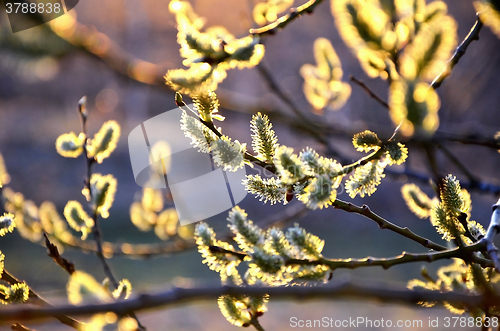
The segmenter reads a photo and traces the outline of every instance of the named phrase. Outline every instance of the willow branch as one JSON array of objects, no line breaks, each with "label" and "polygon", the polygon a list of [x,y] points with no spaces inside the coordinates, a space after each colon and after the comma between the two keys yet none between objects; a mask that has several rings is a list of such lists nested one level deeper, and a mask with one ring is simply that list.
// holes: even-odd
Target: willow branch
[{"label": "willow branch", "polygon": [[450,75],[455,65],[459,62],[461,58],[466,52],[469,45],[474,41],[479,39],[479,34],[484,23],[481,22],[479,14],[476,14],[477,19],[474,25],[471,29],[469,33],[458,47],[453,55],[447,64],[447,67],[435,78],[431,84],[431,86],[435,89],[439,88],[444,80]]},{"label": "willow branch", "polygon": [[[469,246],[457,247],[443,251],[422,253],[412,253],[404,252],[399,256],[388,258],[380,258],[368,257],[361,259],[335,259],[321,258],[314,260],[289,259],[285,260],[285,265],[324,265],[329,267],[333,270],[342,268],[353,269],[363,267],[381,266],[382,268],[387,269],[393,266],[407,263],[420,262],[426,262],[430,263],[438,260],[454,258],[460,258],[465,261],[469,261],[473,252],[481,251],[485,247],[486,243],[484,242],[479,242]],[[491,260],[486,263],[482,266],[492,266]]]},{"label": "willow branch", "polygon": [[450,161],[467,177],[469,181],[469,185],[476,186],[479,181],[479,179],[463,164],[461,160],[457,158],[454,154],[443,145],[441,144],[436,145]]},{"label": "willow branch", "polygon": [[[118,243],[103,242],[102,248],[104,256],[122,256],[138,258],[151,258],[155,256],[166,255],[177,253],[196,248],[197,246],[195,240],[186,240],[176,239],[178,240],[163,243],[153,244],[140,244]],[[261,228],[266,229],[272,226],[276,226],[281,225],[301,217],[310,211],[303,203],[297,203],[289,206],[280,212],[272,214],[256,223]],[[55,239],[63,245],[95,253],[96,249],[95,243],[90,243],[74,238],[68,241],[62,241],[58,238]],[[220,238],[223,240],[231,240],[233,236],[232,232]]]},{"label": "willow branch", "polygon": [[[81,323],[76,320],[72,318],[67,316],[67,314],[49,314],[48,316],[54,317],[62,323],[73,328],[78,330],[82,327],[82,323]],[[28,303],[32,303],[39,306],[47,308],[52,308],[53,306],[51,305],[38,294],[29,287],[29,296]],[[0,279],[12,285],[17,284],[22,282],[16,278],[6,270],[4,269]],[[12,320],[13,323],[15,320]]]},{"label": "willow branch", "polygon": [[366,204],[361,207],[357,206],[349,202],[345,202],[341,200],[337,199],[333,203],[333,207],[344,210],[344,211],[356,213],[366,217],[374,221],[378,224],[381,229],[387,229],[394,232],[399,234],[416,242],[427,248],[432,249],[438,251],[443,251],[448,249],[444,246],[440,245],[424,237],[420,236],[416,234],[406,227],[401,227],[390,222],[378,215],[373,212]]},{"label": "willow branch", "polygon": [[357,84],[358,85],[372,98],[380,104],[387,109],[390,109],[389,104],[374,92],[362,81],[357,79],[357,78],[352,75],[350,75],[350,80]]},{"label": "willow branch", "polygon": [[263,27],[255,29],[250,29],[250,34],[255,35],[262,36],[275,34],[278,30],[283,28],[303,14],[311,14],[317,5],[323,2],[323,0],[311,0],[306,3],[300,6],[296,7],[290,9],[288,14],[279,18],[274,22]]},{"label": "willow branch", "polygon": [[[104,255],[102,246],[103,242],[100,228],[99,217],[97,209],[97,205],[92,207],[92,203],[89,203],[91,210],[92,210],[91,215],[93,221],[93,225],[91,230],[96,246],[95,254],[98,258],[102,266],[104,272],[114,289],[118,289],[119,285]],[[85,138],[83,146],[86,175],[84,182],[85,188],[87,190],[89,197],[92,193],[90,181],[91,181],[92,169],[95,159],[88,156],[87,151],[87,146],[88,140]],[[87,121],[86,96],[79,101],[79,112],[81,120],[83,134],[87,135],[86,125]],[[138,325],[138,329],[144,331],[146,329],[140,322],[134,312],[130,312],[129,316],[135,319]]]},{"label": "willow branch", "polygon": [[[307,265],[311,266],[320,265],[328,266],[331,270],[340,269],[354,269],[362,267],[368,267],[381,266],[384,270],[396,265],[418,262],[426,262],[430,263],[438,260],[454,258],[459,258],[465,261],[471,261],[472,253],[482,251],[487,245],[486,241],[479,241],[472,245],[452,248],[442,251],[422,253],[412,253],[404,252],[398,256],[386,258],[380,258],[368,257],[360,259],[334,259],[322,257],[315,259],[303,259],[285,258],[284,265]],[[244,252],[230,250],[222,248],[218,246],[210,246],[209,251],[215,254],[225,254],[233,256],[243,261],[249,254]],[[491,261],[485,260],[482,264],[483,267],[490,267],[494,265]]]},{"label": "willow branch", "polygon": [[131,312],[161,307],[165,307],[188,303],[201,300],[209,300],[217,298],[222,295],[244,295],[259,296],[267,294],[276,299],[296,299],[301,301],[316,299],[336,300],[340,299],[353,298],[372,301],[408,304],[416,304],[420,302],[448,302],[462,304],[470,309],[500,304],[500,297],[495,295],[482,295],[420,290],[411,290],[398,286],[391,286],[387,284],[365,282],[361,284],[348,281],[340,281],[326,286],[306,287],[295,286],[291,287],[265,287],[251,286],[245,287],[227,286],[183,288],[177,287],[167,291],[153,294],[140,294],[128,300],[110,303],[90,304],[75,306],[69,305],[50,308],[30,308],[22,306],[4,307],[0,308],[0,323],[7,323],[18,320],[39,320],[56,314],[87,315],[103,312],[113,312],[119,315],[123,315]]},{"label": "willow branch", "polygon": [[43,235],[45,240],[45,244],[47,248],[48,252],[48,256],[52,258],[57,265],[58,265],[70,275],[74,274],[75,268],[74,263],[66,259],[61,256],[58,249],[55,245],[51,243],[46,233],[44,231]]},{"label": "willow branch", "polygon": [[[92,208],[91,217],[93,221],[93,225],[91,230],[96,246],[95,254],[98,258],[105,274],[108,278],[114,289],[118,288],[118,284],[104,256],[102,246],[102,238],[100,229],[99,218],[97,211],[97,206],[93,206],[89,203],[91,210]],[[87,139],[85,139],[83,146],[84,153],[83,153],[85,165],[85,173],[84,186],[90,196],[92,193],[90,181],[92,173],[92,166],[95,162],[94,158],[89,157],[87,153]],[[86,101],[86,96],[85,99],[82,98],[79,103],[79,112],[81,120],[83,134],[87,135],[86,124],[87,120]]]}]

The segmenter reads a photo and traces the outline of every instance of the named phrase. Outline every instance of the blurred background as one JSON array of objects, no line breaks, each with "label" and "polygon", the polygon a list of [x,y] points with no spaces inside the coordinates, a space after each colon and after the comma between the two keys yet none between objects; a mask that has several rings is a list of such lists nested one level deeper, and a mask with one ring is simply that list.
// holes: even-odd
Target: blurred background
[{"label": "blurred background", "polygon": [[[100,165],[95,166],[95,172],[112,173],[118,179],[118,191],[108,219],[102,221],[103,238],[111,242],[148,243],[161,242],[152,232],[141,232],[130,222],[129,207],[141,189],[134,181],[127,146],[127,137],[130,131],[145,120],[175,107],[173,92],[163,85],[162,77],[168,69],[183,68],[176,37],[175,18],[168,10],[168,1],[142,0],[82,0],[74,10],[52,22],[62,39],[50,31],[46,25],[12,34],[5,11],[0,12],[0,149],[12,179],[9,186],[37,204],[47,200],[54,202],[61,214],[67,200],[85,201],[81,194],[84,165],[80,159],[62,158],[55,150],[55,140],[62,133],[81,130],[76,104],[83,95],[88,96],[89,134],[94,134],[106,120],[114,119],[122,126],[122,134],[116,151]],[[275,35],[265,39],[266,52],[263,64],[304,115],[353,133],[369,129],[388,139],[394,130],[387,111],[352,82],[352,95],[346,105],[337,112],[325,110],[321,118],[313,113],[302,92],[302,79],[298,71],[304,63],[314,63],[313,41],[321,36],[331,41],[341,60],[346,82],[350,74],[362,80],[383,98],[387,100],[387,82],[369,79],[360,68],[359,63],[339,38],[329,7],[327,0],[314,13],[300,18]],[[438,92],[442,101],[439,131],[460,134],[479,134],[492,138],[500,128],[499,106],[500,40],[484,27],[479,41],[474,42]],[[221,101],[221,114],[227,118],[222,124],[225,135],[251,145],[249,123],[252,114],[259,110],[270,114],[280,142],[299,150],[309,145],[323,154],[324,147],[296,125],[298,121],[293,113],[270,89],[255,67],[245,70],[231,70],[217,92]],[[424,252],[422,246],[388,231],[382,231],[372,220],[330,208],[291,219],[326,241],[324,256],[333,258],[394,257],[403,251]],[[260,320],[266,330],[290,330],[290,317],[316,319],[325,316],[340,319],[362,316],[370,318],[428,319],[453,315],[442,308],[429,309],[352,301],[279,302],[272,299],[268,311]],[[166,289],[175,284],[188,284],[192,282],[218,282],[218,275],[208,269],[194,248],[182,253],[145,259],[111,258],[110,263],[118,278],[131,280],[135,292]],[[53,303],[65,303],[67,274],[47,257],[45,248],[24,239],[16,232],[0,239],[0,250],[6,255],[5,268]],[[237,330],[224,319],[214,300],[139,314],[140,320],[150,330]],[[402,184],[413,181],[412,177],[388,175],[373,196],[352,201],[358,205],[366,203],[377,213],[389,220],[442,244],[441,239],[427,220],[420,220],[408,210],[400,193]],[[208,19],[206,26],[223,25],[236,36],[244,36],[252,26],[251,10],[256,0],[191,0],[194,10]],[[445,145],[483,182],[499,186],[500,157],[496,151],[486,147],[449,142]],[[402,285],[420,275],[421,263],[396,266],[386,270],[377,267],[335,271],[334,276],[373,281],[383,280]],[[449,12],[457,20],[459,41],[466,36],[476,19],[472,1],[448,1]],[[472,218],[487,227],[495,194],[472,190]],[[297,201],[285,206],[263,205],[250,194],[240,204],[255,222],[292,207]],[[63,255],[100,281],[105,277],[95,255],[68,248]],[[428,177],[432,177],[422,150],[410,144],[409,158],[404,167]],[[351,162],[363,156],[352,148],[350,135],[334,134],[329,137],[333,145]],[[444,174],[452,173],[465,182],[469,179],[442,154],[437,153],[437,163]],[[227,212],[208,219],[210,226],[225,232]],[[58,323],[32,325],[36,330],[66,330]],[[424,180],[417,183],[432,197],[432,188]],[[426,265],[431,273],[450,261]],[[340,193],[339,199],[351,201],[347,193]],[[403,172],[403,166],[394,170]]]}]

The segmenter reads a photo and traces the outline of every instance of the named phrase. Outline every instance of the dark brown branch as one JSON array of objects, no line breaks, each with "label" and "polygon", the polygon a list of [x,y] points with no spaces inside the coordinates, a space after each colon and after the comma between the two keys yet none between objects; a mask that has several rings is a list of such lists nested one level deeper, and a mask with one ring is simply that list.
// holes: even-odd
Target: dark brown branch
[{"label": "dark brown branch", "polygon": [[[103,254],[101,233],[99,223],[99,216],[97,212],[97,206],[91,207],[93,206],[89,203],[90,208],[92,209],[91,216],[93,221],[92,232],[96,246],[95,254],[101,263],[104,271],[114,289],[118,288],[118,284]],[[84,187],[87,191],[88,196],[92,194],[90,181],[92,173],[92,166],[95,162],[94,158],[89,157],[87,153],[87,146],[88,140],[85,138],[83,146],[84,151],[83,156],[85,164],[85,170]],[[87,137],[86,123],[87,123],[86,95],[79,101],[79,112],[81,120],[82,131]]]},{"label": "dark brown branch", "polygon": [[468,178],[469,182],[470,185],[475,186],[480,182],[478,178],[463,164],[461,160],[457,158],[454,154],[443,145],[441,144],[436,145],[450,161],[457,166],[458,169]]},{"label": "dark brown branch", "polygon": [[469,45],[475,40],[479,40],[479,34],[484,23],[481,22],[479,14],[476,14],[477,19],[474,25],[471,29],[469,33],[458,47],[450,60],[448,61],[447,66],[433,81],[430,86],[435,89],[439,88],[444,80],[450,75],[454,67],[465,53]]},{"label": "dark brown branch", "polygon": [[24,306],[0,308],[0,323],[7,323],[18,320],[25,321],[42,319],[56,314],[89,315],[102,312],[112,312],[121,315],[136,311],[188,303],[201,300],[214,299],[222,295],[248,295],[257,296],[267,294],[276,299],[297,299],[301,301],[315,299],[335,300],[349,298],[353,298],[365,300],[409,304],[416,304],[420,302],[446,302],[459,303],[471,309],[475,308],[500,304],[500,297],[495,295],[484,296],[480,295],[472,295],[454,292],[447,292],[415,290],[378,283],[354,283],[350,281],[341,281],[327,286],[305,287],[259,287],[255,286],[247,287],[224,286],[214,287],[176,288],[167,291],[154,294],[141,294],[128,300],[110,303],[92,304],[77,306],[70,305],[51,308],[29,308]]},{"label": "dark brown branch", "polygon": [[[420,262],[426,262],[430,263],[438,260],[454,258],[460,258],[466,261],[470,261],[473,252],[480,251],[485,247],[486,243],[484,242],[480,242],[469,246],[457,247],[443,251],[422,253],[410,253],[404,252],[399,256],[388,258],[380,258],[368,257],[361,259],[332,259],[322,258],[315,260],[311,260],[289,259],[285,261],[285,265],[324,265],[329,267],[333,270],[338,269],[353,269],[361,267],[367,267],[380,266],[385,269],[387,269],[393,266],[407,263]],[[490,261],[486,261],[483,265],[485,267],[494,265]]]},{"label": "dark brown branch", "polygon": [[[459,258],[465,261],[471,261],[473,251],[474,252],[482,251],[486,246],[486,241],[482,241],[468,246],[458,247],[441,251],[437,251],[424,253],[412,253],[404,252],[398,256],[386,258],[382,258],[368,257],[360,259],[334,259],[322,257],[312,260],[285,258],[284,265],[321,265],[328,266],[331,270],[340,269],[354,269],[362,267],[368,267],[381,266],[384,270],[396,265],[418,262],[426,262],[430,263],[438,260],[454,258]],[[219,254],[226,254],[237,258],[242,261],[249,255],[244,252],[230,250],[217,246],[209,246],[210,253]],[[484,267],[490,267],[494,265],[491,261],[486,260],[482,265]]]},{"label": "dark brown branch", "polygon": [[361,87],[365,92],[369,94],[369,96],[375,100],[380,104],[387,109],[390,109],[389,104],[374,92],[362,81],[357,79],[357,78],[352,75],[350,75],[350,80],[352,81]]},{"label": "dark brown branch", "polygon": [[52,258],[53,258],[54,262],[57,264],[70,275],[72,275],[75,270],[75,267],[73,262],[69,261],[61,256],[58,250],[57,246],[51,243],[45,232],[43,235],[45,239],[45,244],[48,250],[48,256]]},{"label": "dark brown branch", "polygon": [[323,0],[311,0],[306,3],[298,7],[291,8],[288,14],[279,18],[274,22],[270,24],[260,28],[254,29],[250,29],[250,34],[261,36],[270,35],[275,34],[278,30],[283,28],[304,13],[311,14],[317,5],[323,2]]},{"label": "dark brown branch", "polygon": [[361,207],[357,206],[349,202],[345,202],[341,200],[337,199],[333,203],[333,207],[344,210],[344,211],[356,213],[366,217],[374,221],[378,224],[381,229],[387,229],[394,232],[399,234],[416,242],[427,248],[432,249],[438,251],[443,251],[447,249],[446,247],[433,242],[426,238],[420,236],[416,234],[409,229],[407,227],[403,228],[390,222],[378,215],[371,211],[371,210],[366,204]]}]

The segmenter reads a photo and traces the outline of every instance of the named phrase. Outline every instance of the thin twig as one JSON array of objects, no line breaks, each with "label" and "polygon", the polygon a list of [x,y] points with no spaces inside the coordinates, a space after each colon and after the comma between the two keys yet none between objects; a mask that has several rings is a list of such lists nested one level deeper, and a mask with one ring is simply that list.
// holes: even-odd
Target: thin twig
[{"label": "thin twig", "polygon": [[345,202],[341,200],[337,199],[333,203],[333,207],[344,210],[344,211],[356,213],[366,217],[374,221],[378,224],[381,229],[387,229],[394,232],[399,234],[416,242],[427,248],[432,249],[438,251],[443,251],[447,249],[446,247],[438,244],[424,237],[419,236],[413,232],[407,227],[403,228],[388,221],[382,217],[374,213],[366,204],[361,207],[357,206],[349,202]]},{"label": "thin twig", "polygon": [[[102,246],[102,240],[97,210],[97,206],[90,205],[91,210],[92,208],[91,217],[93,221],[92,232],[96,246],[95,254],[101,263],[105,274],[111,283],[114,289],[118,288],[118,284],[104,256]],[[83,147],[84,153],[83,153],[85,165],[85,174],[84,185],[89,197],[92,193],[91,184],[90,184],[92,172],[92,166],[95,162],[94,158],[88,156],[87,149],[88,140],[87,137],[84,141]],[[86,95],[79,102],[79,112],[81,120],[82,132],[86,137],[87,134],[87,124]]]},{"label": "thin twig", "polygon": [[351,75],[349,77],[351,81],[352,81],[361,87],[365,92],[369,94],[369,96],[375,100],[380,104],[387,109],[391,109],[390,108],[389,104],[374,92],[362,81],[357,79],[355,76]]},{"label": "thin twig", "polygon": [[454,154],[443,145],[441,144],[437,144],[437,146],[451,162],[455,164],[458,168],[469,180],[469,185],[474,186],[480,181],[477,178]]},{"label": "thin twig", "polygon": [[[284,265],[321,265],[328,266],[331,270],[340,269],[354,269],[362,267],[369,267],[380,266],[386,269],[396,265],[417,262],[433,262],[438,260],[454,258],[460,258],[467,262],[471,262],[472,253],[483,250],[486,246],[486,241],[481,241],[471,245],[447,249],[442,251],[422,253],[412,253],[404,252],[396,257],[380,258],[368,257],[360,259],[334,259],[322,257],[315,259],[306,259],[284,258]],[[215,254],[226,254],[237,258],[243,261],[248,255],[248,253],[230,250],[217,246],[210,246],[209,251]],[[493,262],[485,260],[482,267],[489,267],[493,266]]]},{"label": "thin twig", "polygon": [[275,34],[278,30],[283,28],[304,13],[311,14],[317,5],[323,2],[323,0],[311,0],[306,3],[298,7],[291,8],[288,14],[279,18],[274,22],[263,27],[255,29],[250,29],[250,34],[261,36],[270,35]]},{"label": "thin twig", "polygon": [[[98,206],[92,206],[92,203],[89,203],[91,210],[92,208],[91,217],[93,221],[92,232],[96,246],[95,254],[98,258],[102,266],[104,272],[114,289],[117,289],[119,285],[103,253],[102,242],[103,244],[100,227],[98,211],[97,210]],[[86,176],[84,180],[84,186],[91,201],[92,192],[91,185],[92,166],[95,162],[94,158],[88,156],[87,147],[88,140],[86,138],[83,145]],[[82,133],[87,136],[86,124],[87,122],[86,95],[79,102],[79,111],[82,127]],[[140,322],[134,312],[130,312],[129,315],[136,320],[139,330],[147,330]]]},{"label": "thin twig", "polygon": [[430,86],[436,89],[440,87],[442,83],[451,73],[454,67],[465,53],[469,45],[475,40],[479,40],[479,34],[484,23],[481,22],[479,14],[476,14],[477,19],[474,25],[471,29],[469,33],[458,47],[453,55],[449,61],[448,60],[447,66],[433,81]]},{"label": "thin twig", "polygon": [[87,315],[103,312],[112,312],[121,315],[136,311],[188,303],[201,300],[214,299],[222,295],[242,295],[259,296],[267,294],[277,299],[292,298],[301,300],[322,299],[335,300],[349,298],[354,298],[366,300],[409,304],[415,304],[419,302],[445,302],[458,303],[472,310],[477,307],[500,305],[500,297],[495,295],[486,296],[482,295],[422,290],[410,290],[404,287],[398,287],[386,284],[365,282],[361,284],[350,281],[340,281],[326,286],[306,287],[299,286],[287,287],[268,287],[250,286],[246,287],[230,286],[179,288],[179,287],[163,292],[152,294],[140,294],[128,300],[109,303],[91,304],[76,306],[70,305],[51,308],[29,308],[23,306],[0,308],[0,323],[6,323],[19,320],[24,321],[41,319],[56,314]]}]

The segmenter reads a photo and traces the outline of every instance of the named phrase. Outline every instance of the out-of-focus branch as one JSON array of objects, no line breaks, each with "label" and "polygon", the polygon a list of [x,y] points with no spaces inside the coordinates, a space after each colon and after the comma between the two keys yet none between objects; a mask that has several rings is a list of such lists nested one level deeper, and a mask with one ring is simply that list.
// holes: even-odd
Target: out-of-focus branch
[{"label": "out-of-focus branch", "polygon": [[407,227],[403,228],[388,221],[380,216],[376,214],[366,205],[360,207],[349,202],[345,202],[341,200],[337,199],[333,203],[333,207],[344,210],[344,211],[356,213],[366,217],[374,221],[378,224],[381,229],[387,229],[394,232],[399,234],[416,242],[427,248],[429,248],[438,251],[443,251],[448,249],[444,246],[440,245],[424,237],[419,236],[413,232]]},{"label": "out-of-focus branch", "polygon": [[[104,272],[114,289],[118,288],[118,284],[107,262],[102,249],[102,240],[99,222],[99,216],[97,212],[97,206],[93,206],[89,202],[89,206],[92,211],[92,215],[93,225],[91,231],[95,241],[96,247],[95,254],[101,263]],[[87,190],[88,194],[92,194],[91,182],[92,168],[95,161],[94,158],[89,157],[86,152],[83,155],[85,166],[84,189]],[[79,103],[79,113],[81,120],[82,128],[82,132],[85,136],[87,135],[86,124],[87,119],[86,102],[86,97],[84,96]],[[87,139],[84,139],[83,150],[87,151]]]},{"label": "out-of-focus branch", "polygon": [[420,302],[459,303],[467,307],[471,310],[477,307],[500,305],[500,297],[496,295],[488,295],[466,294],[455,292],[448,292],[417,290],[411,290],[398,286],[391,286],[386,284],[365,282],[361,284],[346,280],[325,286],[305,287],[298,286],[288,287],[266,287],[250,286],[246,287],[226,286],[182,288],[178,287],[167,291],[153,294],[141,294],[131,299],[112,303],[90,304],[78,306],[62,306],[51,308],[42,308],[12,307],[0,308],[0,323],[7,323],[18,320],[24,321],[42,319],[56,314],[89,315],[102,312],[112,312],[122,315],[135,311],[178,305],[201,300],[214,299],[222,295],[244,295],[259,296],[267,294],[276,299],[294,299],[302,301],[316,299],[322,299],[335,300],[349,298],[361,299],[365,301],[377,301],[406,304],[416,304]]},{"label": "out-of-focus branch", "polygon": [[500,141],[492,137],[486,136],[479,134],[469,134],[469,135],[450,133],[441,131],[437,131],[434,135],[431,141],[436,142],[448,141],[455,142],[467,145],[475,145],[487,147],[495,149],[500,151]]},{"label": "out-of-focus branch", "polygon": [[[92,211],[91,216],[93,223],[91,230],[96,246],[95,254],[98,258],[102,266],[104,272],[114,289],[118,289],[119,285],[103,253],[102,245],[103,243],[99,220],[98,206],[91,203],[91,198],[92,192],[91,183],[92,167],[96,160],[92,157],[88,157],[87,148],[88,140],[85,138],[83,145],[83,151],[84,149],[83,157],[85,164],[85,171],[84,188],[89,196],[89,207]],[[85,96],[80,100],[78,105],[82,128],[82,133],[87,137],[87,128],[86,123],[87,123],[86,96]],[[138,325],[137,329],[143,331],[147,330],[140,322],[134,312],[129,312],[129,316],[135,319]]]},{"label": "out-of-focus branch", "polygon": [[441,144],[436,145],[450,161],[467,177],[471,186],[475,186],[480,182],[478,178],[463,164],[461,160],[456,157],[450,150],[443,145]]},{"label": "out-of-focus branch", "polygon": [[275,34],[278,30],[283,28],[301,15],[306,13],[311,14],[317,5],[323,2],[323,0],[311,0],[306,3],[298,7],[291,8],[288,14],[279,18],[274,22],[263,27],[255,29],[250,29],[250,34],[261,36],[270,35]]},{"label": "out-of-focus branch", "polygon": [[458,47],[450,60],[448,61],[447,66],[433,81],[430,86],[435,89],[439,88],[444,80],[450,75],[454,67],[465,53],[469,45],[475,40],[479,40],[479,34],[484,23],[481,22],[479,14],[476,14],[477,19],[474,25],[471,29],[469,33]]},{"label": "out-of-focus branch", "polygon": [[[153,244],[140,244],[118,243],[103,242],[102,248],[104,256],[124,256],[138,258],[151,258],[157,256],[164,256],[196,248],[197,246],[194,240],[174,239],[176,240],[163,243]],[[266,229],[272,226],[278,226],[297,219],[303,216],[310,211],[303,203],[297,203],[289,206],[280,212],[272,214],[260,221],[254,222],[261,228]],[[96,252],[96,245],[93,243],[82,241],[76,238],[72,238],[71,240],[63,242],[58,239],[57,240],[63,245],[92,252]],[[232,233],[221,237],[221,239],[227,241],[232,239]]]},{"label": "out-of-focus branch", "polygon": [[[51,316],[57,319],[63,324],[67,325],[75,329],[80,330],[82,324],[73,318],[69,317],[65,314],[50,314],[46,316]],[[49,308],[54,307],[46,301],[38,294],[29,287],[29,293],[28,302],[42,307]],[[2,280],[12,285],[17,284],[21,282],[6,270],[4,270],[0,278]],[[12,322],[19,321],[14,319]]]},{"label": "out-of-focus branch", "polygon": [[349,77],[351,81],[352,81],[358,85],[375,100],[384,107],[388,109],[390,108],[388,103],[379,96],[368,87],[363,81],[359,80],[351,74]]},{"label": "out-of-focus branch", "polygon": [[80,23],[75,20],[65,24],[59,24],[55,21],[48,24],[50,30],[73,46],[102,61],[110,68],[116,72],[128,78],[144,84],[161,86],[165,90],[171,91],[169,87],[165,84],[164,75],[167,69],[160,66],[140,59],[127,52],[116,43],[108,36],[98,31],[94,28]]}]

